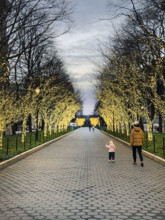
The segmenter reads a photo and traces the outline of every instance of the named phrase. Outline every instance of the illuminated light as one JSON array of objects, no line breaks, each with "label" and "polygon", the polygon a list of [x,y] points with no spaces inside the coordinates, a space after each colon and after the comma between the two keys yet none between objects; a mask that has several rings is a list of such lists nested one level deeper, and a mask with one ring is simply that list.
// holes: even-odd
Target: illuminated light
[{"label": "illuminated light", "polygon": [[40,89],[38,88],[35,89],[36,94],[39,94],[40,93]]},{"label": "illuminated light", "polygon": [[[26,131],[27,119],[29,115],[31,115],[35,124],[35,127],[37,127],[37,123],[39,124],[41,117],[45,123],[44,131],[44,135],[47,136],[49,130],[50,134],[53,127],[57,130],[57,125],[60,130],[64,128],[66,129],[71,120],[75,117],[76,112],[81,108],[81,104],[79,98],[64,85],[62,83],[59,85],[55,84],[54,86],[50,85],[53,79],[50,79],[45,82],[40,84],[40,88],[32,89],[32,84],[27,88],[26,93],[17,101],[13,93],[9,94],[4,91],[0,91],[0,101],[1,99],[0,106],[0,150],[2,147],[3,137],[3,133],[6,129],[6,126],[12,122],[22,121],[22,142],[24,142],[26,135]],[[38,119],[36,119],[36,112],[38,112]],[[37,95],[42,92],[41,98]]]}]

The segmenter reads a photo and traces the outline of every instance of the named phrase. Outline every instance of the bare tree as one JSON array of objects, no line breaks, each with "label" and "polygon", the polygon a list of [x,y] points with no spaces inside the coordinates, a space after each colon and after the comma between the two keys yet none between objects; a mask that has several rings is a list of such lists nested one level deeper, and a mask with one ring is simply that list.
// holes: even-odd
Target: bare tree
[{"label": "bare tree", "polygon": [[[165,86],[165,73],[164,69],[165,63],[164,55],[165,51],[165,31],[164,13],[165,13],[164,1],[156,0],[127,0],[123,6],[123,1],[108,1],[110,2],[109,6],[114,9],[116,13],[114,17],[119,16],[125,16],[125,24],[122,25],[122,31],[117,33],[114,40],[113,48],[111,48],[112,53],[126,61],[127,67],[129,69],[131,63],[134,63],[136,68],[134,71],[132,69],[132,77],[137,77],[141,82],[139,85],[144,92],[143,96],[145,101],[146,99],[149,107],[150,105],[151,114],[151,121],[154,117],[155,113],[155,108],[161,116],[165,116],[164,108],[165,98],[164,90]],[[138,69],[139,74],[137,76],[135,73]],[[127,78],[129,76],[125,73]],[[110,70],[113,70],[112,66]]]},{"label": "bare tree", "polygon": [[[0,52],[0,63],[1,69],[0,74],[2,77],[10,74],[12,69],[22,56],[23,52],[32,47],[39,45],[46,40],[64,33],[69,30],[70,24],[71,19],[72,7],[70,3],[64,0],[60,1],[56,0],[51,1],[45,0],[3,0],[0,9]],[[54,24],[55,22],[58,27],[59,22],[64,22],[68,25],[64,30],[59,33]],[[27,40],[26,42],[26,35],[28,38],[31,34],[31,41]],[[5,66],[5,69],[2,69],[2,66]],[[55,30],[53,32],[49,30]]]}]

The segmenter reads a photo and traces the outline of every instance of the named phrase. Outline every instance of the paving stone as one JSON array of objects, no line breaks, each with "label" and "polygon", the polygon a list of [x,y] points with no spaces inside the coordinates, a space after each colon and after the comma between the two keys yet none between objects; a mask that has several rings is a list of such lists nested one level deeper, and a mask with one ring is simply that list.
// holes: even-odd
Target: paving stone
[{"label": "paving stone", "polygon": [[108,153],[104,145],[113,139],[105,135],[96,129],[92,134],[87,128],[81,128],[64,138],[54,143],[5,169],[0,171],[0,219],[5,220],[37,220],[41,219],[48,220],[84,220],[107,220],[122,219],[129,220],[133,219],[160,220],[165,220],[165,214],[164,210],[165,204],[165,198],[164,194],[165,190],[164,182],[165,182],[164,170],[163,166],[145,157],[144,158],[145,167],[141,168],[138,160],[136,167],[132,163],[132,153],[130,148],[115,140],[117,149],[115,163],[110,163],[107,161]]}]

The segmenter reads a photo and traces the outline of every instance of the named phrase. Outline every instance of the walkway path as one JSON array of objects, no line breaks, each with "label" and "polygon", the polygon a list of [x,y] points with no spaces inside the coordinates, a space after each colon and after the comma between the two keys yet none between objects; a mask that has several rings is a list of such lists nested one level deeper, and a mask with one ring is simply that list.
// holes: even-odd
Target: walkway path
[{"label": "walkway path", "polygon": [[144,158],[144,167],[141,167],[139,162],[136,166],[132,164],[132,154],[131,149],[116,141],[115,142],[117,146],[116,159],[116,163],[109,163],[107,149],[103,146],[111,139],[97,130],[89,132],[88,128],[81,128],[64,138],[1,171],[0,172],[0,220],[38,220],[42,219],[47,220],[80,220],[84,219],[93,220],[116,220],[120,219],[135,220],[165,219],[165,174],[163,166],[149,159]]}]

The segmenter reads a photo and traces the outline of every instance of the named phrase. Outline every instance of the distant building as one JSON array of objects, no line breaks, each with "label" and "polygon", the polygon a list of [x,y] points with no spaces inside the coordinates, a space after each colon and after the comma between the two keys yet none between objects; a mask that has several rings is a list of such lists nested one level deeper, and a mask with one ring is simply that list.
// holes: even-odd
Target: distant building
[{"label": "distant building", "polygon": [[77,123],[73,122],[70,122],[69,125],[71,127],[78,127]]}]

